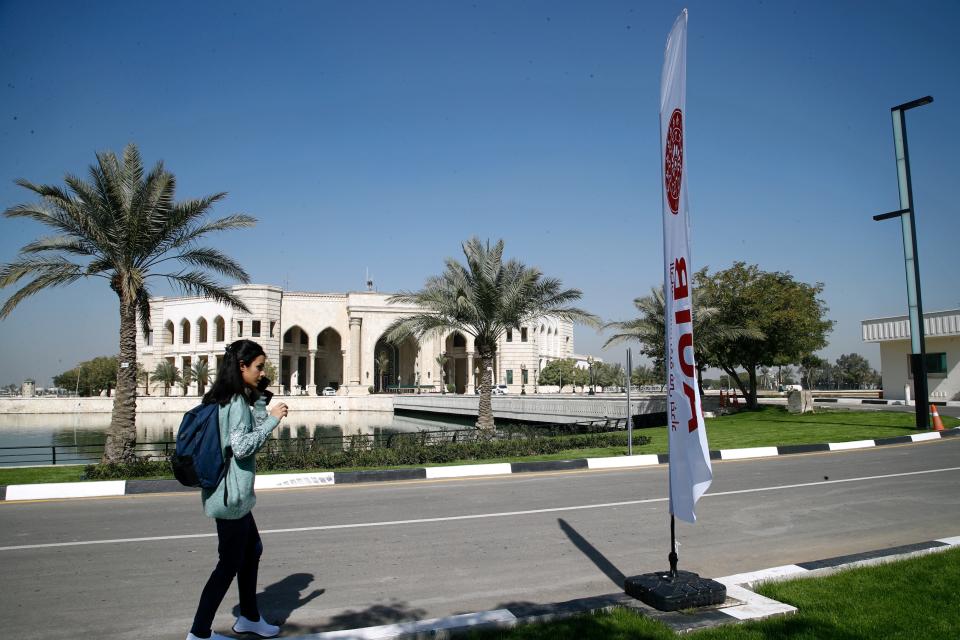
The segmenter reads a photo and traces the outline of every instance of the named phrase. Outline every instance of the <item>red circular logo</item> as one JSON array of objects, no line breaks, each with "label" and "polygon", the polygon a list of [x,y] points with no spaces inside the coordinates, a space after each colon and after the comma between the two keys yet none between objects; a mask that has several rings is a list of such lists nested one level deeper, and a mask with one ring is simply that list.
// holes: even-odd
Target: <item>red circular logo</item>
[{"label": "red circular logo", "polygon": [[683,121],[682,112],[676,108],[672,113],[667,131],[664,172],[665,185],[668,204],[673,214],[678,214],[681,187],[683,164]]}]

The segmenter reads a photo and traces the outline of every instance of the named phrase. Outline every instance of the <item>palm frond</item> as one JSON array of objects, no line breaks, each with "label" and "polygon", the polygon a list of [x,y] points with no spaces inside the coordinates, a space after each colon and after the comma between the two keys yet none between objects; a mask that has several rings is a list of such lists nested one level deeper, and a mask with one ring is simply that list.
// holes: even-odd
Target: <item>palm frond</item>
[{"label": "palm frond", "polygon": [[0,270],[0,286],[4,287],[15,282],[32,273],[38,273],[36,278],[13,294],[0,309],[0,318],[6,318],[18,304],[28,297],[46,288],[69,284],[84,276],[83,268],[66,260],[52,261],[21,260],[21,261],[4,265]]}]

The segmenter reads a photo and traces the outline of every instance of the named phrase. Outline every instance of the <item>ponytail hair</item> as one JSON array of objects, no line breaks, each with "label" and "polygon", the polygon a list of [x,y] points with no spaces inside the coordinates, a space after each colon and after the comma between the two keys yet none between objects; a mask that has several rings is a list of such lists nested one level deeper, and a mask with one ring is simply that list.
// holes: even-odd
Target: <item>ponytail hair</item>
[{"label": "ponytail hair", "polygon": [[234,395],[241,394],[246,398],[249,404],[254,404],[259,397],[259,393],[255,390],[250,388],[244,383],[240,368],[241,363],[248,366],[257,358],[265,353],[260,344],[250,340],[242,339],[234,342],[226,347],[225,354],[211,388],[203,397],[203,404],[211,404],[216,403],[223,406],[229,403]]}]

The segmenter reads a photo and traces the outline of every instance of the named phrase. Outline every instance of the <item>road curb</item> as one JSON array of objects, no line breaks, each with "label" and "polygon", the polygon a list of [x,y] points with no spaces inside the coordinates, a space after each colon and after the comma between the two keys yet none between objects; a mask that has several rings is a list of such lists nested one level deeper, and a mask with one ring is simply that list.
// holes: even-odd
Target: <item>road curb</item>
[{"label": "road curb", "polygon": [[[340,472],[261,474],[256,477],[255,489],[278,489],[346,484],[461,477],[478,477],[564,470],[627,468],[662,465],[669,462],[669,454],[643,454],[634,456],[469,465],[460,465],[398,469]],[[109,481],[29,484],[0,486],[0,501],[10,502],[28,500],[81,498],[139,494],[199,491],[181,485],[175,480],[121,480]],[[960,426],[947,430],[868,440],[834,443],[805,444],[718,450],[710,450],[710,460],[739,460],[821,452],[837,451],[930,441],[960,436]]]},{"label": "road curb", "polygon": [[331,631],[298,636],[284,636],[289,640],[405,640],[415,638],[444,638],[480,629],[509,628],[521,625],[542,623],[624,607],[662,623],[678,634],[728,624],[794,614],[798,610],[793,606],[770,599],[755,592],[753,588],[762,583],[807,577],[814,577],[849,569],[885,563],[925,554],[944,551],[960,544],[960,536],[917,543],[814,561],[780,566],[715,579],[727,586],[727,601],[715,607],[706,607],[690,612],[661,612],[621,592],[554,603],[522,605],[428,620],[404,622],[371,627]]}]

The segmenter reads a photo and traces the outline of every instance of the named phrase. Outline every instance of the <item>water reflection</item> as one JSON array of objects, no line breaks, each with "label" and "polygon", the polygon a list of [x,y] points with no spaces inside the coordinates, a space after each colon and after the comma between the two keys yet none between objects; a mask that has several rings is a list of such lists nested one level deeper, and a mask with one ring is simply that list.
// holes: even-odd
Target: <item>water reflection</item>
[{"label": "water reflection", "polygon": [[[0,450],[0,466],[19,464],[50,464],[52,460],[51,447],[57,446],[57,463],[92,461],[99,457],[110,422],[110,414],[77,413],[73,414],[0,414],[0,447],[17,447],[16,451]],[[474,419],[445,416],[441,418],[397,416],[390,412],[376,412],[311,411],[292,414],[273,433],[272,437],[282,439],[314,437],[326,439],[354,435],[385,435],[394,433],[472,428]],[[137,443],[173,442],[183,414],[167,413],[141,413],[136,416]],[[164,446],[138,448],[138,453],[163,452]],[[20,447],[43,447],[31,451]]]}]

